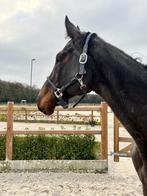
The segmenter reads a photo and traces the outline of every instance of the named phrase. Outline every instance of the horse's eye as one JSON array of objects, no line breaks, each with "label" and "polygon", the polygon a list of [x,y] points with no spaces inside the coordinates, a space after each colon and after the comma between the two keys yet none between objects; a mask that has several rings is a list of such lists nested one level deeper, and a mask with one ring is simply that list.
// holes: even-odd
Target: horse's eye
[{"label": "horse's eye", "polygon": [[57,54],[56,59],[56,61],[57,63],[63,61],[66,56],[66,53],[61,53],[63,54]]}]

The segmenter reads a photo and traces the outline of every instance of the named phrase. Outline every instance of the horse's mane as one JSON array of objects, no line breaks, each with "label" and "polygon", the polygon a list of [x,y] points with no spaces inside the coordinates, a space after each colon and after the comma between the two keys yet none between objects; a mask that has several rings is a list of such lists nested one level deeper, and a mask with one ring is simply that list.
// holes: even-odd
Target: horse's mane
[{"label": "horse's mane", "polygon": [[140,69],[145,68],[146,71],[147,69],[147,65],[146,65],[139,61],[138,60],[137,58],[134,58],[126,53],[122,50],[115,46],[114,46],[102,39],[97,35],[96,35],[99,42],[100,43],[102,43],[102,45],[106,44],[107,51],[109,51],[109,52],[113,57],[115,56],[116,61],[121,62],[120,63],[124,63],[120,61],[122,61],[124,58],[127,64],[127,61],[129,65],[130,63],[132,66],[133,68],[133,66],[137,68],[137,67],[140,68],[138,67],[142,68]]}]

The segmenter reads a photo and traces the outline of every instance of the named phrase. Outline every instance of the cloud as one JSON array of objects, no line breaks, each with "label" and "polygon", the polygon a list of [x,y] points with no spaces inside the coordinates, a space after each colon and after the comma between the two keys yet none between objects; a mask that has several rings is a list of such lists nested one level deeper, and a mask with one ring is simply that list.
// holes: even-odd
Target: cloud
[{"label": "cloud", "polygon": [[5,80],[18,81],[29,84],[30,76],[30,63],[32,58],[36,59],[33,68],[33,85],[41,86],[52,69],[54,64],[55,55],[66,44],[65,35],[64,18],[67,14],[73,22],[79,25],[82,30],[87,31],[96,32],[101,37],[112,44],[115,45],[130,54],[137,52],[143,55],[143,60],[147,62],[146,52],[147,50],[146,38],[147,32],[147,11],[146,13],[147,2],[144,0],[136,1],[138,0],[111,0],[107,1],[99,0],[100,1],[95,0],[91,1],[87,0],[81,0],[77,1],[71,0],[27,0],[13,0],[13,4],[11,0],[1,0],[0,13],[0,23],[1,27],[0,36],[0,63],[1,73],[0,78]]}]

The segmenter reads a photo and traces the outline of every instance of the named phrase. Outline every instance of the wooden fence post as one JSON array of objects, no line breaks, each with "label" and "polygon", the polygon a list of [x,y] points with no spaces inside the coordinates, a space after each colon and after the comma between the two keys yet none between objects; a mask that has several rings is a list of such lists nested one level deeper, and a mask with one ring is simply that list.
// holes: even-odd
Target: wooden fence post
[{"label": "wooden fence post", "polygon": [[[119,153],[119,122],[116,116],[114,114],[114,153]],[[115,162],[119,162],[119,156],[114,155],[114,160]]]},{"label": "wooden fence post", "polygon": [[6,140],[6,160],[12,160],[13,148],[13,104],[15,103],[11,102],[8,102],[7,109],[7,125]]},{"label": "wooden fence post", "polygon": [[25,108],[25,121],[26,123],[28,119],[27,116],[27,108]]},{"label": "wooden fence post", "polygon": [[59,122],[59,110],[57,110],[57,125]]},{"label": "wooden fence post", "polygon": [[104,102],[102,102],[101,105],[102,106],[101,109],[101,128],[102,132],[101,137],[101,158],[102,160],[107,159],[108,159],[108,130],[107,121],[108,123],[107,118],[107,104]]},{"label": "wooden fence post", "polygon": [[92,109],[91,114],[91,122],[93,123],[94,122],[94,118],[93,113],[94,113]]}]

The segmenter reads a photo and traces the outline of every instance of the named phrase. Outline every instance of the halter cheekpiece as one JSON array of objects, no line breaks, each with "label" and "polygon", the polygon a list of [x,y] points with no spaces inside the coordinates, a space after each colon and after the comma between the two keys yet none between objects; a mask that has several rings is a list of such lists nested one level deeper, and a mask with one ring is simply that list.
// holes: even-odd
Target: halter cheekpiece
[{"label": "halter cheekpiece", "polygon": [[73,106],[74,107],[84,98],[86,94],[85,91],[86,87],[87,87],[85,83],[84,85],[83,78],[84,74],[86,74],[85,65],[87,63],[88,55],[87,56],[88,46],[89,42],[92,35],[92,33],[89,33],[86,38],[85,44],[84,44],[82,52],[80,55],[79,59],[79,63],[80,67],[79,68],[79,72],[75,74],[75,75],[68,83],[64,85],[60,88],[56,87],[54,83],[53,83],[48,76],[47,80],[48,82],[52,87],[54,91],[54,94],[58,100],[58,105],[61,105],[64,109],[67,108],[68,108],[68,104],[66,100],[64,99],[63,94],[66,89],[70,86],[74,84],[76,82],[78,82],[80,86],[80,88],[83,92],[84,93],[80,98]]}]

